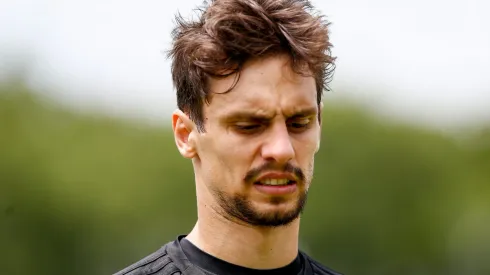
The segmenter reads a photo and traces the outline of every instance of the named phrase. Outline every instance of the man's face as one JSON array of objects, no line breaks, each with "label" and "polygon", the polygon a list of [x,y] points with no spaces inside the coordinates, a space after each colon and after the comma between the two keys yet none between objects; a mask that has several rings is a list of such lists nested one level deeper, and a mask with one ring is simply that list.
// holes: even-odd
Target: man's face
[{"label": "man's face", "polygon": [[320,126],[318,118],[319,107],[317,103],[316,85],[313,77],[304,77],[294,73],[285,55],[247,62],[240,73],[240,79],[232,91],[224,94],[235,81],[235,75],[224,79],[212,79],[208,87],[212,93],[211,103],[203,108],[205,132],[195,135],[196,145],[196,156],[193,160],[196,172],[198,191],[206,192],[205,203],[229,219],[257,226],[277,226],[289,224],[298,217],[303,208],[313,172],[314,156],[318,149],[320,138]]}]

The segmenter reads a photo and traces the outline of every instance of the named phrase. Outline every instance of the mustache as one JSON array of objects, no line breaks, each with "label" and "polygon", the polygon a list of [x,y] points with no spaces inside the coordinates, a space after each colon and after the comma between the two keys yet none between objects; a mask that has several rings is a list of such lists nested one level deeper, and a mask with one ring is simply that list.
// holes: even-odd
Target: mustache
[{"label": "mustache", "polygon": [[251,182],[255,179],[261,174],[266,172],[277,171],[290,173],[294,175],[297,181],[304,182],[305,180],[305,175],[301,168],[293,166],[292,164],[288,163],[284,165],[279,165],[276,163],[272,162],[268,162],[261,166],[253,169],[249,171],[246,175],[244,179],[245,182]]}]

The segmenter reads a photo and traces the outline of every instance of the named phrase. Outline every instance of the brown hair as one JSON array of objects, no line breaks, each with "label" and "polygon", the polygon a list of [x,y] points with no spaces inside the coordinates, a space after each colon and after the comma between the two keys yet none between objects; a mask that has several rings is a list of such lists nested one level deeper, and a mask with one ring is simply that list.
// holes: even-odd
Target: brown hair
[{"label": "brown hair", "polygon": [[173,45],[167,56],[172,59],[172,77],[177,94],[177,102],[178,108],[187,113],[196,124],[200,131],[204,131],[203,114],[203,102],[209,103],[210,95],[207,87],[208,77],[225,77],[236,73],[235,85],[238,80],[240,68],[247,60],[272,54],[285,53],[290,55],[292,68],[296,73],[305,75],[305,65],[316,79],[318,105],[321,101],[323,90],[328,90],[328,85],[334,70],[334,59],[331,55],[328,29],[329,23],[325,21],[323,16],[314,13],[313,7],[308,0],[211,0],[210,5],[205,2],[202,7],[198,9],[201,13],[197,21],[185,21],[180,14],[176,16],[176,26],[172,33]]}]

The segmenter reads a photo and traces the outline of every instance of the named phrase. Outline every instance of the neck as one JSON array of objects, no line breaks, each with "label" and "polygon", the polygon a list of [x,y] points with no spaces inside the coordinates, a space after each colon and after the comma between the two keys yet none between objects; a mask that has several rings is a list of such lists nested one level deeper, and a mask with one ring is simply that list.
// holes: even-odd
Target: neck
[{"label": "neck", "polygon": [[212,209],[209,205],[205,205],[198,200],[198,220],[195,226],[186,238],[202,250],[211,255],[227,262],[245,267],[257,269],[271,269],[285,266],[293,261],[296,257],[298,253],[299,218],[288,225],[274,228],[268,228],[256,227],[228,220]]}]

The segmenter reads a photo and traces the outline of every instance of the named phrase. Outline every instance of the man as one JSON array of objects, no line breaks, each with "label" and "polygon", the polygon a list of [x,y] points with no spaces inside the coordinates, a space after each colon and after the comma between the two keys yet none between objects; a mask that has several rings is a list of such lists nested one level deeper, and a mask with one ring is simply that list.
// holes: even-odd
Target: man
[{"label": "man", "polygon": [[327,25],[322,16],[314,15],[312,5],[305,0],[216,0],[202,8],[203,13],[197,21],[186,21],[179,16],[173,34],[174,44],[168,55],[173,58],[172,69],[173,80],[177,91],[178,110],[173,113],[172,122],[176,145],[182,156],[191,160],[194,168],[198,211],[198,220],[190,233],[179,237],[144,259],[117,273],[117,275],[169,274],[213,274],[217,275],[266,274],[338,274],[317,262],[298,249],[300,214],[305,204],[313,173],[314,157],[320,146],[322,94],[333,71],[334,58],[330,56],[330,46]]}]

